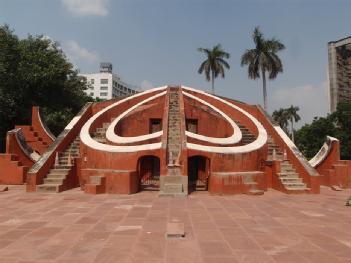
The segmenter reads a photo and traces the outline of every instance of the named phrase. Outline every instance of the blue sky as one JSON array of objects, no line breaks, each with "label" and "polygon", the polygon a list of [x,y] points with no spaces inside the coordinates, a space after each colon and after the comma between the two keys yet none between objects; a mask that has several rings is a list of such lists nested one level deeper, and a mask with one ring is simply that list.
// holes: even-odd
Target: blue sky
[{"label": "blue sky", "polygon": [[181,84],[205,90],[210,90],[210,83],[197,73],[198,66],[205,59],[196,49],[200,47],[212,47],[219,42],[231,55],[229,62],[232,68],[227,73],[225,79],[216,78],[215,87],[217,94],[237,99],[253,104],[262,103],[262,95],[261,80],[255,81],[247,79],[247,69],[240,66],[240,58],[245,49],[253,47],[251,32],[259,24],[266,37],[276,37],[286,45],[286,50],[280,53],[284,66],[284,72],[276,80],[268,82],[268,95],[269,111],[292,104],[300,107],[301,124],[311,121],[314,116],[325,116],[328,110],[327,79],[327,42],[351,35],[351,1],[347,0],[210,0],[45,0],[0,0],[0,24],[8,23],[20,37],[25,37],[28,33],[34,35],[45,35],[60,43],[70,59],[83,73],[98,71],[99,61],[108,61],[113,63],[115,72],[121,76],[125,81],[145,88],[167,84]]}]

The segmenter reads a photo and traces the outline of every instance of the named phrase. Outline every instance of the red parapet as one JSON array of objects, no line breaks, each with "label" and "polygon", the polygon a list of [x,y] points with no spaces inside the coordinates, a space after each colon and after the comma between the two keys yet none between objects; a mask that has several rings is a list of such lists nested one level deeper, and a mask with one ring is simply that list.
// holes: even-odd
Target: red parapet
[{"label": "red parapet", "polygon": [[338,139],[328,136],[327,135],[326,141],[319,151],[310,161],[311,165],[321,174],[320,183],[327,186],[337,186],[341,188],[351,188],[351,160],[340,160],[340,142]]}]

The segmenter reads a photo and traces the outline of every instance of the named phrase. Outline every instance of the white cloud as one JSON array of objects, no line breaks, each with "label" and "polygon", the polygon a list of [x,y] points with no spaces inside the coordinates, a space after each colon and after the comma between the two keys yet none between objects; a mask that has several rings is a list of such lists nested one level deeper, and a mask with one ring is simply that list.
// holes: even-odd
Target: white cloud
[{"label": "white cloud", "polygon": [[150,89],[154,87],[154,85],[150,82],[146,80],[145,80],[141,82],[141,89],[144,90]]},{"label": "white cloud", "polygon": [[69,57],[74,61],[76,62],[79,60],[93,64],[93,63],[97,63],[99,60],[99,56],[94,52],[90,51],[85,48],[80,46],[76,41],[72,40],[71,40],[64,43],[64,49]]},{"label": "white cloud", "polygon": [[61,0],[61,2],[68,11],[76,15],[80,15],[82,16],[89,15],[106,16],[108,13],[108,9],[110,2],[110,0]]},{"label": "white cloud", "polygon": [[276,90],[272,95],[271,99],[270,108],[273,110],[289,107],[291,105],[298,106],[300,109],[299,114],[302,120],[296,125],[299,127],[306,123],[310,123],[316,116],[322,117],[327,115],[329,106],[327,88],[327,81],[318,86],[309,84],[292,88],[284,88]]}]

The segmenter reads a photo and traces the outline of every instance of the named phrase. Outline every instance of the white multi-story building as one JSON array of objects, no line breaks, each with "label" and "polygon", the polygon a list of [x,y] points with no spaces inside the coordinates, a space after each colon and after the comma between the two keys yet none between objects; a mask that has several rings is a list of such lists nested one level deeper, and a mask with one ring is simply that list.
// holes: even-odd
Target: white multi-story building
[{"label": "white multi-story building", "polygon": [[120,77],[112,72],[112,63],[100,63],[100,73],[84,74],[79,75],[85,77],[88,85],[88,87],[85,91],[88,95],[94,98],[98,98],[107,100],[110,99],[122,96],[126,96],[131,95],[137,93],[140,89],[135,86],[129,85],[122,81]]}]

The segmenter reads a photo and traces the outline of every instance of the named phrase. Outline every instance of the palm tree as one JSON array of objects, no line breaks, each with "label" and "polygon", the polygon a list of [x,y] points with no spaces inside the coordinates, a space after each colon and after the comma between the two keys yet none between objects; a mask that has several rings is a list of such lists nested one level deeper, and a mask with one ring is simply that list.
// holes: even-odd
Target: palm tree
[{"label": "palm tree", "polygon": [[286,109],[287,115],[290,120],[291,126],[291,136],[293,143],[294,141],[294,121],[297,122],[301,119],[297,112],[300,110],[298,106],[295,106],[291,105],[290,107]]},{"label": "palm tree", "polygon": [[241,66],[248,65],[248,77],[254,80],[262,76],[263,86],[263,92],[264,108],[267,112],[267,102],[266,79],[266,71],[268,74],[269,79],[275,79],[278,73],[283,72],[283,67],[282,63],[280,59],[276,53],[282,50],[286,47],[278,40],[274,38],[270,39],[265,39],[259,27],[256,27],[252,35],[253,40],[255,44],[255,48],[246,50],[241,59]]},{"label": "palm tree", "polygon": [[206,60],[202,62],[198,70],[198,73],[201,74],[204,72],[207,81],[212,81],[212,94],[214,94],[214,79],[218,77],[219,73],[224,79],[225,75],[225,71],[224,73],[225,68],[230,69],[230,66],[225,59],[229,59],[230,58],[230,54],[224,51],[219,43],[212,48],[213,49],[203,48],[198,48],[198,51],[205,54],[206,58]]},{"label": "palm tree", "polygon": [[287,130],[289,115],[288,117],[287,111],[286,109],[280,108],[279,110],[275,110],[272,115],[273,118],[286,133],[288,133],[288,128]]}]

